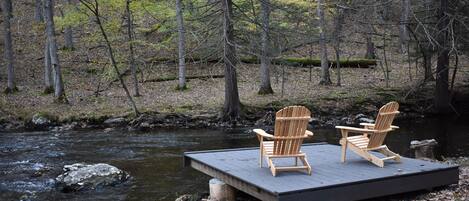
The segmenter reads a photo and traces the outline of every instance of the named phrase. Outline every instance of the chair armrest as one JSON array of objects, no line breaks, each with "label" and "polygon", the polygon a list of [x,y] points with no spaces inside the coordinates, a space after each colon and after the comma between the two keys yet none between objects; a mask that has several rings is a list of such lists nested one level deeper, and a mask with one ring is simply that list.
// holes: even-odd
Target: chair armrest
[{"label": "chair armrest", "polygon": [[[374,127],[376,125],[372,123],[360,123],[361,127],[362,126]],[[399,129],[399,127],[394,125],[391,125],[391,128],[394,129]]]},{"label": "chair armrest", "polygon": [[336,126],[335,128],[348,131],[358,133],[373,133],[378,131],[370,129],[359,128],[344,126]]},{"label": "chair armrest", "polygon": [[260,129],[253,129],[253,133],[254,132],[259,136],[264,137],[269,139],[273,139],[274,137],[274,136],[265,132],[264,130]]},{"label": "chair armrest", "polygon": [[363,123],[365,122],[361,123],[358,125],[365,126],[369,126],[373,127],[376,125],[373,123]]},{"label": "chair armrest", "polygon": [[306,135],[310,137],[311,137],[315,134],[314,133],[308,130],[305,131],[305,135]]}]

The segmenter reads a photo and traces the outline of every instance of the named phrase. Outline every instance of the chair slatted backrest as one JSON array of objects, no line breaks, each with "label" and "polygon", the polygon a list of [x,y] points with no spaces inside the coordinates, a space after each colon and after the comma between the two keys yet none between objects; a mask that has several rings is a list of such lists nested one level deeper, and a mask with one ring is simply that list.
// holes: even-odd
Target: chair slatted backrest
[{"label": "chair slatted backrest", "polygon": [[391,126],[395,116],[400,112],[398,111],[399,105],[397,102],[390,102],[380,108],[379,112],[376,119],[374,129],[378,131],[377,133],[371,135],[369,141],[368,148],[372,148],[381,146],[382,145],[387,134],[391,129]]},{"label": "chair slatted backrest", "polygon": [[298,154],[300,150],[303,140],[306,136],[305,137],[305,133],[311,114],[311,113],[306,107],[302,106],[289,106],[277,112],[276,116],[274,134],[274,140],[273,155],[287,155]]}]

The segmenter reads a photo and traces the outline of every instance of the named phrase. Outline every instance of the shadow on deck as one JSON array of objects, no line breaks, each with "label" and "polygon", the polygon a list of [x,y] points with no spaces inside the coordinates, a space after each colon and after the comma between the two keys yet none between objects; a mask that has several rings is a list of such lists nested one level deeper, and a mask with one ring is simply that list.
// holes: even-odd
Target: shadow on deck
[{"label": "shadow on deck", "polygon": [[[458,166],[452,166],[444,164],[413,159],[403,157],[401,163],[391,162],[386,162],[384,168],[378,167],[350,152],[347,153],[347,163],[340,163],[340,147],[335,145],[321,144],[304,144],[301,152],[305,152],[312,167],[312,174],[308,175],[301,172],[283,172],[273,177],[268,167],[258,168],[259,148],[247,148],[188,152],[184,153],[184,165],[189,166],[208,175],[219,179],[239,190],[262,200],[293,200],[297,201],[308,200],[356,200],[372,198],[420,190],[457,183],[458,179]],[[293,160],[284,159],[278,163],[293,163]]]}]

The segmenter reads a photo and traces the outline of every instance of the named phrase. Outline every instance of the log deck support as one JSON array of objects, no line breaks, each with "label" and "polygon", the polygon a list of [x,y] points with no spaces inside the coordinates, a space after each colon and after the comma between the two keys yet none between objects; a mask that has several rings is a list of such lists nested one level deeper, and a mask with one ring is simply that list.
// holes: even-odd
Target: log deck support
[{"label": "log deck support", "polygon": [[210,197],[209,201],[234,201],[236,200],[235,193],[236,192],[234,188],[219,179],[213,178],[209,181]]}]

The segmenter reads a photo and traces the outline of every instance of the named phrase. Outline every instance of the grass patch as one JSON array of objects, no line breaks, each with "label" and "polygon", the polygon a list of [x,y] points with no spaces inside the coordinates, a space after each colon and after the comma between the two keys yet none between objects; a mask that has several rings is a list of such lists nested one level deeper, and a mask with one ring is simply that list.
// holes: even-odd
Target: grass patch
[{"label": "grass patch", "polygon": [[186,104],[187,105],[183,105],[178,107],[172,108],[172,112],[177,113],[190,113],[190,111],[194,109],[194,105]]},{"label": "grass patch", "polygon": [[99,70],[96,68],[88,68],[84,71],[87,73],[93,75],[97,75]]},{"label": "grass patch", "polygon": [[349,97],[347,92],[339,91],[331,91],[329,94],[324,97],[320,98],[323,100],[333,101],[337,101],[342,99],[351,98]]},{"label": "grass patch", "polygon": [[189,88],[187,84],[185,85],[182,87],[181,88],[178,84],[175,88],[175,90],[177,91],[181,91],[181,92],[190,90],[189,89]]}]

